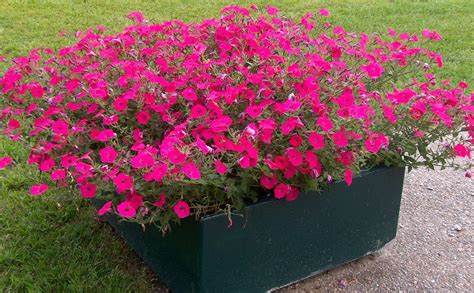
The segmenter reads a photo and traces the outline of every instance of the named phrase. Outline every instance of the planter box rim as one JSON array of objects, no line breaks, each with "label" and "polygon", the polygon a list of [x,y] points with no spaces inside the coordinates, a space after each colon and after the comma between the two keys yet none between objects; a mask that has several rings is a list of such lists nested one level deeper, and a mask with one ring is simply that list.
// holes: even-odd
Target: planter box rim
[{"label": "planter box rim", "polygon": [[[262,205],[268,204],[275,201],[281,201],[281,199],[277,199],[272,196],[271,193],[267,193],[267,194],[259,199],[253,203],[246,204],[246,207],[254,207]],[[375,167],[361,171],[359,175],[353,177],[356,178],[370,174],[374,174],[382,171],[389,168],[399,168],[395,166],[390,166],[380,165]],[[217,212],[212,214],[204,215],[198,219],[194,219],[198,222],[202,222],[213,218],[220,217],[224,212]],[[323,192],[326,189],[331,188],[332,185],[341,183],[345,182],[343,180],[339,180],[333,182],[318,192],[319,193]],[[234,215],[242,215],[237,213]],[[284,202],[287,203],[289,202]]]}]

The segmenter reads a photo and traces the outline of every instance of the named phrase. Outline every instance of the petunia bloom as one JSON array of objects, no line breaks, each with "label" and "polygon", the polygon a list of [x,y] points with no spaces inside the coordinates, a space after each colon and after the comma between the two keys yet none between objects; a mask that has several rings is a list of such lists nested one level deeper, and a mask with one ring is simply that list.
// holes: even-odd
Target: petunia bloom
[{"label": "petunia bloom", "polygon": [[124,201],[117,205],[117,210],[120,216],[129,218],[134,217],[135,217],[137,212],[136,208],[132,205],[130,201],[126,200],[128,201]]},{"label": "petunia bloom", "polygon": [[380,149],[380,148],[388,146],[389,142],[388,138],[383,134],[379,133],[373,133],[368,136],[370,137],[365,140],[366,150],[373,153],[377,153]]},{"label": "petunia bloom", "polygon": [[184,201],[183,200],[179,200],[178,203],[177,201],[173,207],[173,210],[177,216],[180,219],[188,217],[190,214],[190,208],[188,204]]},{"label": "petunia bloom", "polygon": [[330,12],[327,10],[323,8],[320,8],[319,10],[319,14],[322,16],[326,17],[330,16]]},{"label": "petunia bloom", "polygon": [[133,168],[148,168],[152,167],[155,163],[155,160],[153,155],[147,152],[143,152],[134,157],[130,160],[130,163]]},{"label": "petunia bloom", "polygon": [[50,176],[51,180],[57,181],[60,180],[64,179],[66,176],[66,171],[63,169],[58,169],[53,171]]},{"label": "petunia bloom", "polygon": [[47,191],[48,189],[48,185],[44,184],[41,184],[37,185],[33,185],[30,190],[31,195],[36,196],[40,195]]},{"label": "petunia bloom", "polygon": [[311,145],[315,150],[319,150],[324,149],[325,145],[325,140],[324,136],[316,132],[310,132],[308,136],[308,140]]},{"label": "petunia bloom", "polygon": [[346,147],[348,144],[348,139],[344,133],[340,131],[339,131],[332,134],[331,133],[331,137],[335,145],[339,147]]},{"label": "petunia bloom", "polygon": [[286,150],[286,154],[289,162],[294,166],[300,166],[303,162],[303,157],[301,153],[295,148],[289,148]]},{"label": "petunia bloom", "polygon": [[454,146],[454,152],[455,152],[457,156],[462,157],[466,157],[471,158],[471,150],[467,147],[461,144],[458,144]]},{"label": "petunia bloom", "polygon": [[214,161],[216,172],[222,175],[224,175],[228,170],[227,166],[220,161],[219,160],[215,160],[217,161]]},{"label": "petunia bloom", "polygon": [[270,15],[275,15],[279,13],[279,9],[276,8],[276,7],[269,5],[267,5],[267,13]]},{"label": "petunia bloom", "polygon": [[363,69],[369,77],[375,80],[381,77],[381,76],[384,72],[384,68],[377,63],[369,63],[371,64],[361,66],[363,67],[360,68]]},{"label": "petunia bloom", "polygon": [[346,169],[344,172],[344,177],[347,184],[349,187],[352,183],[353,177],[353,173],[351,169]]},{"label": "petunia bloom", "polygon": [[290,191],[290,186],[284,183],[280,183],[275,187],[274,192],[274,194],[275,198],[280,199],[286,197]]},{"label": "petunia bloom", "polygon": [[260,181],[260,183],[264,188],[269,189],[273,189],[278,182],[278,177],[274,174],[272,172],[271,176],[262,175]]},{"label": "petunia bloom", "polygon": [[133,178],[130,176],[126,174],[122,173],[118,174],[113,180],[118,192],[120,193],[124,191],[129,190],[132,188],[133,184]]},{"label": "petunia bloom", "polygon": [[181,171],[190,179],[199,179],[201,178],[201,174],[199,170],[196,165],[192,162],[189,162],[182,165]]},{"label": "petunia bloom", "polygon": [[162,208],[166,203],[166,195],[164,193],[160,193],[159,196],[158,200],[155,200],[153,203],[154,206]]},{"label": "petunia bloom", "polygon": [[112,205],[112,201],[108,201],[98,210],[97,214],[100,216],[102,216],[111,210]]},{"label": "petunia bloom", "polygon": [[81,192],[82,197],[87,198],[91,198],[95,197],[96,193],[96,186],[95,184],[87,183],[89,184],[80,185],[79,188]]},{"label": "petunia bloom", "polygon": [[6,156],[2,158],[0,158],[0,170],[4,169],[8,166],[13,162],[13,160],[10,156]]},{"label": "petunia bloom", "polygon": [[110,146],[107,146],[99,151],[100,158],[103,163],[113,163],[117,157],[118,155],[118,154],[114,148]]}]

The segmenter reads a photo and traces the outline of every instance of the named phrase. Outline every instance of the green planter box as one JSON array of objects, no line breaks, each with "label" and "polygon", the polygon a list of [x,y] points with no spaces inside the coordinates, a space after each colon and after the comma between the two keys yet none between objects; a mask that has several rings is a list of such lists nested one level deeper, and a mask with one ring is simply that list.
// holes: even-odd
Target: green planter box
[{"label": "green planter box", "polygon": [[188,219],[175,227],[163,237],[161,232],[153,226],[148,226],[144,232],[139,225],[126,222],[118,222],[115,216],[108,216],[107,220],[125,240],[144,260],[173,292],[262,292],[287,285],[310,276],[364,256],[381,248],[396,236],[404,173],[404,168],[388,168],[384,167],[371,170],[354,179],[352,185],[349,189],[343,181],[335,183],[321,193],[312,192],[301,194],[298,200],[292,202],[270,199],[248,206],[244,217],[234,216],[231,228],[225,215],[219,214],[206,217],[198,221]]}]

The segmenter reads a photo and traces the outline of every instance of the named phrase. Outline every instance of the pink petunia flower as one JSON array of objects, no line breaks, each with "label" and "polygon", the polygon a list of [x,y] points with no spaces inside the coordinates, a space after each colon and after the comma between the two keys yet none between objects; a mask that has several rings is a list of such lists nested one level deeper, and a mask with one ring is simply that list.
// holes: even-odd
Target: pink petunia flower
[{"label": "pink petunia flower", "polygon": [[181,169],[182,173],[186,175],[188,178],[192,179],[196,179],[196,180],[201,178],[201,174],[199,170],[193,162],[184,163]]},{"label": "pink petunia flower", "polygon": [[133,168],[148,168],[152,167],[155,163],[155,159],[154,159],[153,155],[147,152],[142,152],[137,155],[130,160],[130,163]]},{"label": "pink petunia flower", "polygon": [[389,106],[384,106],[383,109],[383,113],[385,117],[389,122],[393,124],[394,123],[397,121],[397,118],[392,108],[388,107]]},{"label": "pink petunia flower", "polygon": [[373,153],[377,153],[382,147],[387,147],[389,143],[389,141],[387,137],[383,134],[379,133],[371,133],[365,142],[366,148],[366,150]]},{"label": "pink petunia flower", "polygon": [[37,84],[30,88],[30,92],[33,97],[38,98],[42,98],[44,94],[44,88],[40,85]]},{"label": "pink petunia flower", "polygon": [[116,176],[113,180],[114,183],[119,193],[131,189],[133,185],[133,178],[127,174],[121,173],[120,174]]},{"label": "pink petunia flower", "polygon": [[113,105],[116,111],[120,112],[124,112],[127,110],[128,106],[128,99],[123,97],[118,97],[113,103]]},{"label": "pink petunia flower", "polygon": [[246,169],[255,167],[257,165],[257,161],[258,157],[257,158],[252,156],[247,153],[238,159],[238,162],[241,168]]},{"label": "pink petunia flower", "polygon": [[66,171],[62,169],[58,169],[53,171],[50,176],[51,180],[56,181],[64,179],[66,176]]},{"label": "pink petunia flower", "polygon": [[287,135],[292,132],[295,128],[302,128],[304,125],[299,117],[292,117],[288,119],[281,125],[282,134]]},{"label": "pink petunia flower", "polygon": [[90,93],[93,98],[101,98],[103,99],[107,97],[108,96],[107,89],[105,88],[99,87],[95,87],[90,89]]},{"label": "pink petunia flower", "polygon": [[111,210],[112,205],[112,201],[108,201],[98,210],[97,214],[100,216],[102,216]]},{"label": "pink petunia flower", "polygon": [[331,137],[335,145],[339,147],[346,147],[348,144],[348,139],[343,132],[339,131],[332,134],[331,133]]},{"label": "pink petunia flower", "polygon": [[154,206],[162,208],[166,203],[166,195],[164,193],[160,193],[159,196],[158,200],[154,201],[153,204]]},{"label": "pink petunia flower", "polygon": [[196,145],[200,151],[204,153],[205,154],[211,153],[213,152],[213,148],[209,147],[206,143],[206,142],[202,140],[202,139],[198,137],[196,140]]},{"label": "pink petunia flower", "polygon": [[64,168],[68,168],[73,166],[77,163],[78,159],[77,157],[70,155],[64,155],[62,158],[60,165],[60,166]]},{"label": "pink petunia flower", "polygon": [[190,101],[194,101],[198,99],[197,95],[193,89],[191,88],[187,88],[182,92],[182,96],[186,99],[184,100]]},{"label": "pink petunia flower", "polygon": [[11,164],[12,164],[13,160],[10,156],[6,156],[2,158],[0,158],[0,170],[4,169]]},{"label": "pink petunia flower", "polygon": [[190,208],[188,204],[184,201],[182,200],[178,200],[173,207],[173,210],[177,216],[180,219],[188,217],[190,214]]},{"label": "pink petunia flower", "polygon": [[296,147],[300,146],[302,142],[302,138],[301,136],[297,134],[293,134],[290,139],[289,142],[290,145],[294,147]]},{"label": "pink petunia flower", "polygon": [[284,183],[280,183],[275,187],[274,192],[274,194],[275,198],[280,199],[286,197],[287,195],[290,191],[290,186]]},{"label": "pink petunia flower", "polygon": [[33,185],[30,190],[31,195],[36,196],[40,195],[47,191],[48,189],[48,185],[44,184],[41,184],[37,185]]},{"label": "pink petunia flower", "polygon": [[223,175],[226,173],[227,173],[228,169],[227,166],[220,161],[219,160],[215,160],[217,161],[214,161],[215,167],[217,173]]},{"label": "pink petunia flower", "polygon": [[352,90],[351,88],[345,88],[342,94],[337,98],[337,102],[340,108],[348,108],[353,106],[354,104],[355,99],[353,95]]},{"label": "pink petunia flower", "polygon": [[118,155],[118,154],[114,148],[110,146],[107,146],[99,151],[100,158],[103,163],[113,163],[117,157]]},{"label": "pink petunia flower", "polygon": [[192,119],[201,117],[205,115],[207,111],[206,107],[203,106],[198,104],[198,105],[193,106],[191,110],[191,114],[189,118],[191,118]]},{"label": "pink petunia flower", "polygon": [[285,196],[286,201],[293,201],[297,199],[300,193],[300,191],[297,187],[293,186],[290,186],[290,190],[286,196],[286,198]]},{"label": "pink petunia flower", "polygon": [[435,41],[439,41],[443,39],[441,35],[438,32],[429,30],[430,29],[423,29],[422,32],[422,36],[423,38]]},{"label": "pink petunia flower", "polygon": [[179,150],[174,148],[168,152],[167,157],[169,161],[173,164],[178,165],[176,164],[181,164],[185,162],[187,156],[179,151]]},{"label": "pink petunia flower", "polygon": [[319,11],[319,13],[321,16],[328,17],[330,16],[330,12],[327,10],[323,8],[320,8]]},{"label": "pink petunia flower", "polygon": [[80,173],[81,174],[86,174],[90,173],[93,169],[93,167],[89,164],[79,161],[77,161],[75,167],[76,171]]},{"label": "pink petunia flower", "polygon": [[458,144],[454,146],[454,151],[457,156],[462,157],[466,157],[471,158],[471,150],[467,147],[461,144]]},{"label": "pink petunia flower", "polygon": [[158,163],[153,167],[152,171],[145,174],[144,176],[144,180],[147,181],[151,181],[153,180],[159,182],[166,176],[168,171],[168,167],[166,164],[162,164]]},{"label": "pink petunia flower", "polygon": [[87,198],[91,198],[95,197],[96,193],[96,186],[95,184],[87,183],[89,184],[80,185],[79,188],[81,192],[82,197]]},{"label": "pink petunia flower", "polygon": [[103,142],[107,142],[113,139],[116,135],[114,131],[110,129],[103,130],[99,130],[93,129],[90,134],[90,137],[95,140]]},{"label": "pink petunia flower", "polygon": [[336,159],[337,161],[342,163],[344,166],[348,166],[352,164],[354,160],[354,157],[352,152],[350,151],[342,151],[337,155]]},{"label": "pink petunia flower", "polygon": [[151,117],[149,113],[146,111],[140,111],[142,112],[138,113],[136,117],[138,124],[144,125],[148,124],[149,121]]},{"label": "pink petunia flower", "polygon": [[384,68],[377,63],[370,63],[372,64],[360,66],[362,70],[364,70],[369,77],[375,80],[379,78],[380,78],[384,71]]},{"label": "pink petunia flower", "polygon": [[315,155],[312,151],[308,150],[305,154],[305,160],[308,164],[309,168],[311,169],[311,173],[312,177],[319,177],[322,173],[322,166],[316,154]]},{"label": "pink petunia flower", "polygon": [[269,5],[267,5],[267,13],[272,16],[278,14],[280,12],[279,9],[276,8],[276,7]]},{"label": "pink petunia flower", "polygon": [[278,177],[274,174],[272,172],[271,177],[265,176],[267,175],[262,175],[261,180],[260,178],[260,183],[264,188],[269,189],[273,189],[278,182]]},{"label": "pink petunia flower", "polygon": [[345,183],[346,181],[348,187],[349,186],[352,184],[353,174],[352,170],[350,169],[346,169],[344,173]]},{"label": "pink petunia flower", "polygon": [[286,150],[286,154],[289,162],[294,166],[300,166],[303,162],[303,157],[301,153],[295,148],[289,148]]},{"label": "pink petunia flower", "polygon": [[51,126],[53,133],[58,135],[67,136],[69,131],[69,126],[67,122],[59,120],[60,121],[55,121]]},{"label": "pink petunia flower", "polygon": [[324,116],[319,116],[317,120],[317,124],[324,132],[328,132],[332,130],[333,128],[333,124],[331,120],[328,117]]},{"label": "pink petunia flower", "polygon": [[251,118],[256,118],[261,115],[261,114],[263,111],[263,107],[259,105],[254,105],[256,106],[248,106],[245,111]]},{"label": "pink petunia flower", "polygon": [[10,119],[7,125],[8,126],[8,130],[14,130],[20,128],[21,126],[20,122],[16,119]]},{"label": "pink petunia flower", "polygon": [[120,216],[129,218],[134,217],[136,216],[137,210],[131,203],[131,202],[127,200],[128,201],[124,201],[117,205],[117,210]]},{"label": "pink petunia flower", "polygon": [[136,209],[137,209],[142,206],[143,202],[143,197],[139,194],[137,192],[133,192],[129,195],[127,195],[128,200],[132,206],[133,207]]},{"label": "pink petunia flower", "polygon": [[214,120],[210,123],[210,126],[211,130],[217,133],[223,132],[227,130],[232,123],[232,119],[230,117],[226,116],[223,116],[219,118]]},{"label": "pink petunia flower", "polygon": [[308,136],[308,140],[311,145],[315,150],[319,150],[324,149],[325,145],[325,140],[324,136],[316,132],[310,132]]},{"label": "pink petunia flower", "polygon": [[47,172],[54,168],[56,165],[55,161],[51,159],[47,159],[47,160],[42,161],[39,166],[39,170],[43,172]]}]

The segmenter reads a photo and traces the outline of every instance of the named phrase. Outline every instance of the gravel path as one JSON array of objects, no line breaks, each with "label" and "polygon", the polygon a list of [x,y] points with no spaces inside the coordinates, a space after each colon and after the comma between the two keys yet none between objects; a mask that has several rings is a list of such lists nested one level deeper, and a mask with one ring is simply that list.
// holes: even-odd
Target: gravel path
[{"label": "gravel path", "polygon": [[324,292],[328,291],[375,292],[399,291],[474,292],[474,180],[465,178],[463,172],[451,170],[435,171],[423,169],[417,169],[406,175],[400,216],[398,234],[396,239],[378,253],[310,278],[279,291],[282,292]]}]

